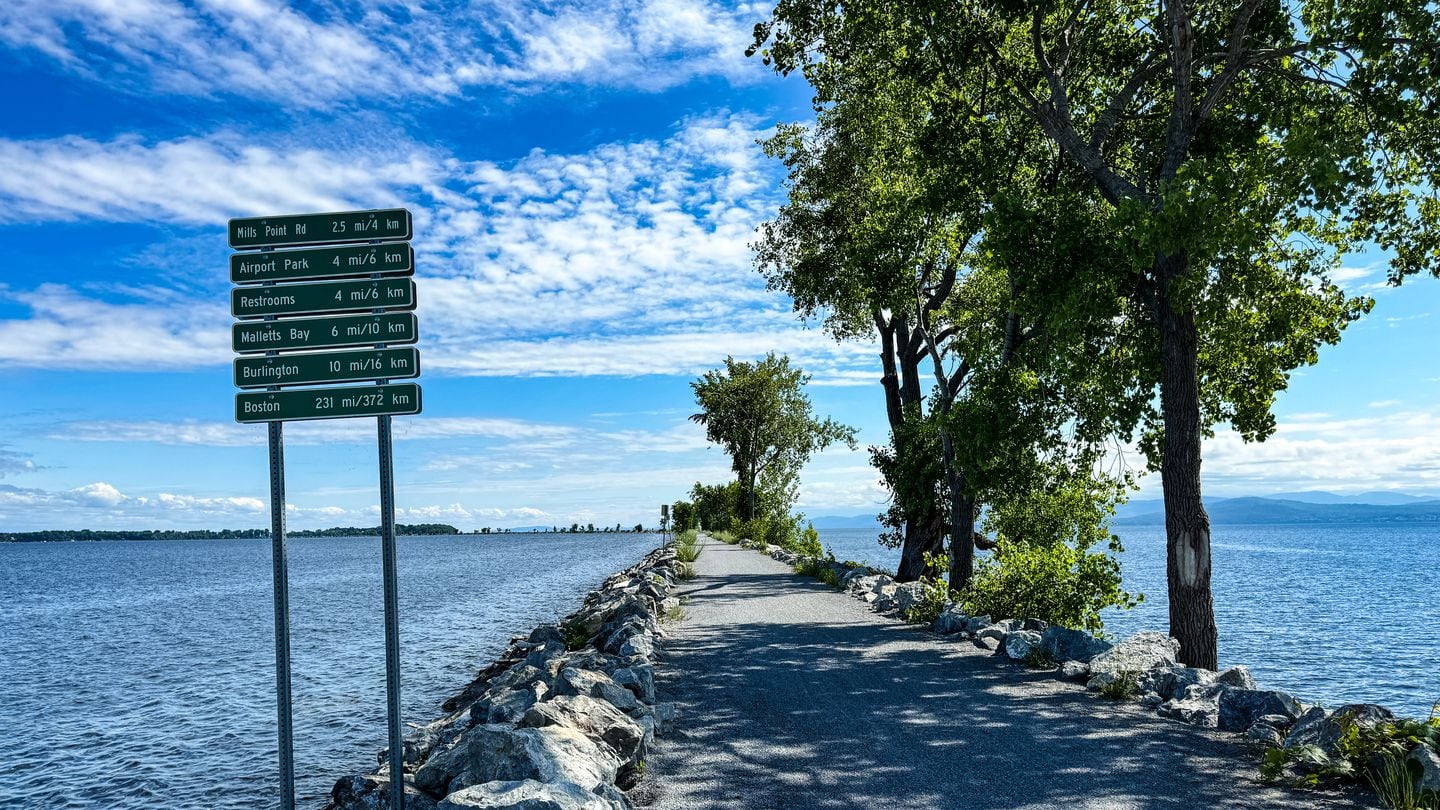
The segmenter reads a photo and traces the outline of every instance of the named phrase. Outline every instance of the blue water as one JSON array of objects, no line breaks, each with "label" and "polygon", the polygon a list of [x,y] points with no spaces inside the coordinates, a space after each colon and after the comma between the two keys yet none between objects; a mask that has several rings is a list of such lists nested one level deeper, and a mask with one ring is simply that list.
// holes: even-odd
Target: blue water
[{"label": "blue water", "polygon": [[[278,806],[270,552],[268,540],[0,544],[0,808],[261,808]],[[440,704],[504,649],[510,636],[570,612],[585,592],[656,545],[656,534],[409,537],[399,540],[403,717],[419,723],[438,717]],[[385,738],[383,622],[378,538],[294,538],[289,551],[297,788],[301,807],[320,807],[338,776],[372,769]]]},{"label": "blue water", "polygon": [[[1212,539],[1212,581],[1222,665],[1247,664],[1262,685],[1287,690],[1300,700],[1332,706],[1348,702],[1376,702],[1408,716],[1427,717],[1440,695],[1440,525],[1223,525],[1214,527]],[[1105,615],[1106,632],[1119,638],[1142,629],[1168,630],[1164,529],[1159,526],[1119,528],[1125,550],[1120,559],[1127,589],[1145,594],[1145,602],[1132,611],[1109,610]],[[869,562],[893,571],[900,554],[875,543],[875,533],[867,530],[829,530],[820,534],[838,558]]]}]

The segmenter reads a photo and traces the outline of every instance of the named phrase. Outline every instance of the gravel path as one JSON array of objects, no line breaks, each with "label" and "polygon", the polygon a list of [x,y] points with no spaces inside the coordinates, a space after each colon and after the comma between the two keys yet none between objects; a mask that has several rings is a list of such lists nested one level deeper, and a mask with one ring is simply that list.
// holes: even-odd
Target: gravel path
[{"label": "gravel path", "polygon": [[861,603],[758,553],[710,541],[698,563],[700,575],[681,591],[689,596],[684,621],[671,626],[665,661],[658,668],[662,698],[678,703],[678,729],[663,738],[647,764],[646,780],[631,794],[634,802],[661,810],[851,808],[1346,808],[1373,806],[1363,798],[1269,788],[1257,780],[1257,760],[1235,736],[1206,732],[1158,717],[1135,704],[1111,704],[1075,685],[1026,670],[967,642],[952,641],[870,611]]}]

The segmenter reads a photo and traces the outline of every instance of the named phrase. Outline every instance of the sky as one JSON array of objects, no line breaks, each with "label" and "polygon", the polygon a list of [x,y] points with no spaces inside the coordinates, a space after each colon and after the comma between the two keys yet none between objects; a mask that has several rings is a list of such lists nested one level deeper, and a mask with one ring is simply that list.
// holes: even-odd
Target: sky
[{"label": "sky", "polygon": [[[859,448],[825,450],[803,472],[798,508],[812,515],[878,513],[886,501],[864,447],[887,441],[876,345],[836,342],[795,315],[754,270],[748,243],[784,200],[783,173],[755,144],[778,123],[810,119],[809,90],[799,77],[780,78],[743,52],[770,6],[692,0],[438,3],[413,0],[282,4],[261,0],[16,0],[0,6],[0,528],[257,528],[269,524],[265,428],[234,423],[225,221],[231,217],[406,206],[414,213],[424,413],[394,419],[398,519],[462,527],[657,523],[659,505],[730,476],[728,460],[687,417],[696,410],[689,382],[730,355],[746,360],[781,351],[813,376],[808,390],[817,411],[859,428]],[[1223,428],[1205,447],[1205,491],[1221,497],[1302,490],[1440,492],[1439,282],[1427,278],[1385,287],[1384,254],[1351,256],[1334,277],[1350,292],[1375,296],[1376,309],[1293,381],[1276,406],[1281,428],[1267,443],[1248,446]],[[374,419],[348,419],[286,426],[287,516],[295,529],[377,523],[378,467]],[[1138,497],[1159,495],[1153,476]]]}]

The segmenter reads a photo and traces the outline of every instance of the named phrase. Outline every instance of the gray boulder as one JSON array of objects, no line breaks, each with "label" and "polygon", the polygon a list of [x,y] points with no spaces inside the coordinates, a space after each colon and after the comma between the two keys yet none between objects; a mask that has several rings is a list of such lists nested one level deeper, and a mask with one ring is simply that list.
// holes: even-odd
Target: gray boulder
[{"label": "gray boulder", "polygon": [[1298,718],[1283,714],[1272,714],[1270,715],[1263,715],[1257,719],[1257,723],[1263,723],[1271,726],[1283,732],[1291,728]]},{"label": "gray boulder", "polygon": [[1023,630],[1023,621],[1008,619],[998,621],[982,628],[976,632],[978,638],[994,640],[998,644],[1003,644],[1005,636],[1012,632]]},{"label": "gray boulder", "polygon": [[1123,672],[1145,673],[1158,667],[1174,667],[1179,651],[1179,641],[1157,632],[1145,631],[1134,634],[1110,649],[1094,656],[1089,662],[1092,675],[1113,675]]},{"label": "gray boulder", "polygon": [[1372,728],[1381,723],[1394,721],[1394,715],[1386,708],[1372,704],[1348,704],[1338,708],[1332,713],[1326,713],[1321,707],[1314,707],[1299,716],[1284,739],[1284,747],[1289,748],[1305,745],[1315,745],[1328,755],[1335,755],[1338,751],[1338,742],[1352,726],[1358,725],[1364,728]]},{"label": "gray boulder", "polygon": [[652,666],[645,664],[638,665],[618,669],[613,672],[612,677],[615,683],[631,691],[637,699],[651,704],[655,699],[655,688]]},{"label": "gray boulder", "polygon": [[893,609],[903,615],[916,606],[923,600],[926,589],[926,584],[922,582],[908,582],[897,586],[893,595]]},{"label": "gray boulder", "polygon": [[1222,684],[1244,690],[1258,690],[1258,685],[1247,666],[1234,666],[1219,674],[1217,681]]},{"label": "gray boulder", "polygon": [[1096,656],[1111,649],[1113,645],[1086,632],[1057,626],[1052,626],[1045,629],[1042,634],[1042,646],[1056,661],[1073,661],[1087,663]]},{"label": "gray boulder", "polygon": [[1156,692],[1168,701],[1182,694],[1186,687],[1194,685],[1210,686],[1218,683],[1217,673],[1208,669],[1175,666],[1158,668],[1152,672]]},{"label": "gray boulder", "polygon": [[[332,789],[329,810],[392,810],[390,799],[390,782],[388,778],[368,774],[342,777]],[[404,810],[437,810],[435,800],[407,784],[404,791]]]},{"label": "gray boulder", "polygon": [[1012,659],[1023,660],[1033,651],[1041,647],[1041,633],[1028,630],[1022,630],[1007,634],[1004,639],[1004,649],[1007,656]]},{"label": "gray boulder", "polygon": [[1226,688],[1219,699],[1219,722],[1218,727],[1221,731],[1238,732],[1246,731],[1263,716],[1279,714],[1294,718],[1302,713],[1298,702],[1285,692],[1273,690],[1261,690],[1237,688]]},{"label": "gray boulder", "polygon": [[1084,681],[1089,679],[1089,669],[1088,664],[1080,661],[1072,660],[1068,660],[1061,663],[1057,669],[1058,677],[1064,680],[1077,681]]},{"label": "gray boulder", "polygon": [[629,806],[598,795],[572,783],[544,783],[531,780],[497,781],[469,787],[446,796],[438,805],[438,810],[473,810],[480,808],[487,810],[619,810]]},{"label": "gray boulder", "polygon": [[561,671],[556,680],[555,691],[557,695],[581,695],[605,701],[622,710],[631,710],[639,704],[636,695],[604,673],[567,667]]},{"label": "gray boulder", "polygon": [[573,782],[587,788],[603,783],[613,783],[621,762],[609,748],[598,745],[578,730],[561,726],[517,728],[506,725],[480,725],[466,732],[454,746],[434,754],[415,772],[414,785],[431,794],[446,795],[471,786],[494,781],[533,780],[543,782]]},{"label": "gray boulder", "polygon": [[935,620],[932,627],[935,632],[947,635],[958,633],[967,630],[969,617],[956,602],[947,604]]},{"label": "gray boulder", "polygon": [[608,703],[583,695],[565,695],[534,706],[525,715],[520,724],[525,727],[538,728],[559,726],[577,730],[596,742],[602,742],[618,755],[622,762],[634,762],[644,757],[645,734],[643,728],[627,715]]},{"label": "gray boulder", "polygon": [[1279,729],[1266,723],[1257,722],[1248,729],[1245,734],[1246,739],[1253,743],[1267,747],[1279,747],[1283,740],[1283,734]]},{"label": "gray boulder", "polygon": [[531,706],[543,699],[549,691],[543,682],[535,682],[526,687],[511,689],[493,689],[486,694],[470,708],[470,726],[498,723],[515,724]]},{"label": "gray boulder", "polygon": [[1217,685],[1195,685],[1187,686],[1179,697],[1161,704],[1158,710],[1159,715],[1197,726],[1208,728],[1218,727],[1219,709],[1219,698],[1228,687]]},{"label": "gray boulder", "polygon": [[983,615],[981,616],[973,616],[969,618],[963,632],[973,636],[985,627],[990,626],[993,622],[989,616]]},{"label": "gray boulder", "polygon": [[1417,787],[1419,793],[1432,792],[1440,795],[1440,754],[1423,744],[1413,750],[1407,759],[1408,766],[1413,772],[1418,769],[1419,775]]}]

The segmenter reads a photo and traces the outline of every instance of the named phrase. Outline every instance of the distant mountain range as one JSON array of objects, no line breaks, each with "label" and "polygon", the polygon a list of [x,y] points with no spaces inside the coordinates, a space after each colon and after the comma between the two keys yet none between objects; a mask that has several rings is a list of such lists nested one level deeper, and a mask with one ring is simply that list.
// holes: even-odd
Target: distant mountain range
[{"label": "distant mountain range", "polygon": [[[1440,498],[1382,491],[1345,495],[1322,491],[1306,491],[1272,494],[1261,497],[1207,498],[1204,503],[1213,524],[1413,522],[1440,521]],[[1131,501],[1119,508],[1114,522],[1115,526],[1161,525],[1164,521],[1163,501],[1159,499]],[[829,515],[807,518],[818,529],[880,529],[874,513],[855,515]]]},{"label": "distant mountain range", "polygon": [[[1212,524],[1319,523],[1423,522],[1440,522],[1440,500],[1387,492],[1365,493],[1347,496],[1324,492],[1281,493],[1266,497],[1206,498],[1206,509]],[[1157,499],[1131,502],[1117,509],[1115,526],[1158,525],[1165,523],[1163,501]]]}]

